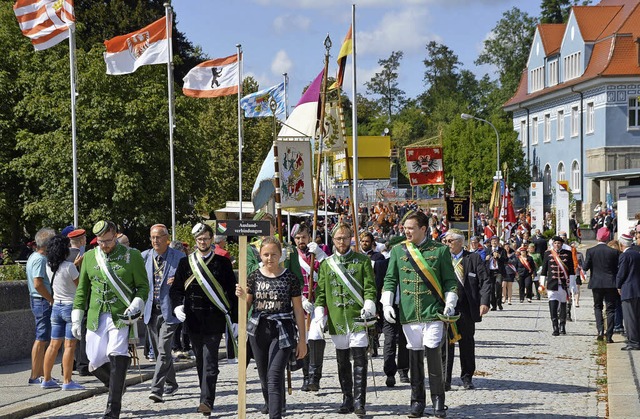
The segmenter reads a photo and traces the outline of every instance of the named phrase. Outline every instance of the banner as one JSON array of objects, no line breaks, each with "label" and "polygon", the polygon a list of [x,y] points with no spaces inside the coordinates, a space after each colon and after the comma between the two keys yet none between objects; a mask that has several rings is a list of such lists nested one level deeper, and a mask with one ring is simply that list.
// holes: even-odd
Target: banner
[{"label": "banner", "polygon": [[168,51],[168,38],[166,24],[166,18],[162,17],[153,23],[137,31],[128,34],[117,36],[104,42],[106,49],[104,56],[107,74],[114,75],[130,74],[136,71],[140,66],[158,64],[165,64],[169,62]]},{"label": "banner", "polygon": [[537,229],[539,229],[541,233],[545,231],[544,224],[543,190],[543,182],[532,182],[530,188],[530,204],[531,222],[532,234]]},{"label": "banner", "polygon": [[556,235],[561,231],[568,233],[570,232],[569,224],[569,192],[567,187],[560,182],[557,182],[558,184],[556,196]]},{"label": "banner", "polygon": [[230,95],[238,93],[238,73],[239,69],[238,54],[226,57],[210,60],[201,63],[190,70],[184,78],[183,92],[185,96],[201,98],[210,98]]},{"label": "banner", "polygon": [[285,99],[284,95],[285,87],[284,82],[277,85],[245,96],[241,99],[240,104],[244,112],[246,118],[257,117],[268,117],[273,116],[269,103],[272,97],[276,102],[277,106],[275,112],[276,116],[285,114]]},{"label": "banner", "polygon": [[442,146],[432,146],[430,147],[409,147],[405,149],[406,163],[411,185],[413,186],[428,185],[444,185],[444,175],[442,155]]},{"label": "banner", "polygon": [[324,138],[323,153],[329,153],[344,152],[345,148],[345,126],[343,112],[336,102],[330,102],[326,104],[325,113],[325,126],[326,130]]},{"label": "banner", "polygon": [[17,19],[22,33],[31,40],[32,44],[36,50],[44,50],[56,45],[69,37],[69,28],[71,24],[75,22],[74,11],[74,5],[72,0],[17,0],[13,7]]},{"label": "banner", "polygon": [[469,206],[470,204],[469,197],[451,197],[446,200],[447,208],[447,219],[451,222],[460,222],[469,223]]},{"label": "banner", "polygon": [[313,172],[312,163],[311,144],[309,140],[299,141],[291,141],[277,140],[276,144],[278,151],[278,160],[281,194],[281,208],[288,209],[304,209],[313,208],[314,204],[313,193]]}]

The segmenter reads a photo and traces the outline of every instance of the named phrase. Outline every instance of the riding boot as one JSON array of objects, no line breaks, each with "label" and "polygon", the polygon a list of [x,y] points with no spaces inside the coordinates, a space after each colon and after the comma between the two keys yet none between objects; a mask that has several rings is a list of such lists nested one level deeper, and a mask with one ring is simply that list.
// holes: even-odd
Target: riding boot
[{"label": "riding boot", "polygon": [[301,391],[305,391],[305,392],[309,391],[309,359],[309,353],[307,353],[307,354],[303,359],[303,364],[302,368],[303,374],[303,383],[301,387]]},{"label": "riding boot", "polygon": [[443,378],[441,345],[435,348],[427,348],[426,351],[427,366],[428,370],[429,385],[435,417],[442,418],[446,417],[446,410],[447,408],[444,403],[445,397],[445,392]]},{"label": "riding boot", "polygon": [[103,383],[105,387],[109,388],[110,377],[111,373],[111,365],[109,361],[98,368],[92,371],[91,370],[91,374],[95,376],[97,378]]},{"label": "riding boot", "polygon": [[365,412],[367,377],[367,347],[350,348],[353,357],[354,371],[353,375],[354,379],[354,412],[357,417],[364,417],[366,413]]},{"label": "riding boot", "polygon": [[308,340],[309,354],[309,372],[308,387],[309,391],[317,391],[321,388],[319,385],[322,373],[324,353],[326,345],[326,341],[324,339],[320,340]]},{"label": "riding boot", "polygon": [[109,386],[109,392],[107,405],[104,418],[107,419],[118,419],[120,415],[122,396],[124,392],[126,376],[130,361],[129,356],[116,356],[110,355],[109,357],[112,365]]},{"label": "riding boot", "polygon": [[558,317],[558,310],[559,302],[555,300],[550,300],[549,303],[549,307],[552,324],[553,328],[553,332],[552,335],[555,336],[559,336]]},{"label": "riding boot", "polygon": [[408,417],[413,418],[418,418],[422,417],[424,412],[426,399],[426,394],[424,382],[425,375],[424,370],[424,350],[415,351],[410,349],[409,354],[409,358],[411,393],[411,408]]},{"label": "riding boot", "polygon": [[565,327],[567,318],[567,303],[560,303],[559,318],[559,333],[563,335],[566,335],[566,331]]},{"label": "riding boot", "polygon": [[350,350],[348,349],[342,350],[336,349],[336,356],[338,368],[338,376],[341,389],[343,396],[343,402],[337,413],[344,414],[354,412],[353,385],[352,369],[350,359]]}]

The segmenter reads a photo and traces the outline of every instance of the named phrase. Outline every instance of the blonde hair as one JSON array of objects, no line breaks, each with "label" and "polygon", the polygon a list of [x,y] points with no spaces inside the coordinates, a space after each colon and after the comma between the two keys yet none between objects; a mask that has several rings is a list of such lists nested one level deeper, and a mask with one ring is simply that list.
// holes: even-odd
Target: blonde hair
[{"label": "blonde hair", "polygon": [[280,241],[276,238],[272,236],[268,236],[262,240],[262,242],[260,246],[260,251],[262,251],[262,248],[267,245],[271,244],[275,244],[277,247],[281,255],[282,253],[282,245]]}]

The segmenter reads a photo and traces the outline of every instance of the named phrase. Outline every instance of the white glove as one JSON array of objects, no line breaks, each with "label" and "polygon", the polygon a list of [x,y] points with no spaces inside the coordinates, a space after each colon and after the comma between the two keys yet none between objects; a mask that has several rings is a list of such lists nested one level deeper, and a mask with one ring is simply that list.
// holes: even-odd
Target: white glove
[{"label": "white glove", "polygon": [[393,304],[394,294],[392,291],[383,291],[380,301],[383,305],[383,314],[386,321],[390,323],[396,324],[395,311],[392,305]]},{"label": "white glove", "polygon": [[315,307],[313,303],[310,302],[307,298],[303,296],[302,299],[302,306],[305,311],[306,312],[310,314],[313,312],[314,312]]},{"label": "white glove", "polygon": [[316,242],[311,242],[307,245],[307,249],[311,252],[315,254],[317,257],[319,247],[318,246]]},{"label": "white glove", "polygon": [[231,326],[233,337],[236,338],[238,337],[238,325],[237,323],[233,323]]},{"label": "white glove", "polygon": [[368,299],[364,301],[364,305],[360,313],[362,318],[370,318],[375,317],[376,313],[376,306],[374,301]]},{"label": "white glove", "polygon": [[186,315],[184,309],[184,305],[179,305],[174,308],[174,313],[176,317],[180,322],[184,322],[186,319]]},{"label": "white glove", "polygon": [[143,300],[139,297],[135,297],[124,313],[125,316],[132,316],[142,312],[144,308],[145,304]]},{"label": "white glove", "polygon": [[443,313],[446,316],[453,316],[455,313],[455,308],[458,300],[458,296],[457,293],[453,292],[446,292],[445,295],[445,307]]},{"label": "white glove", "polygon": [[84,315],[84,311],[79,309],[73,309],[71,315],[72,325],[71,330],[74,337],[78,340],[80,340],[82,336],[82,322]]},{"label": "white glove", "polygon": [[315,322],[319,325],[321,329],[324,329],[326,325],[327,321],[327,316],[325,316],[325,312],[324,307],[315,307],[314,312],[314,322]]},{"label": "white glove", "polygon": [[540,276],[539,278],[539,282],[542,287],[546,286],[546,276]]}]

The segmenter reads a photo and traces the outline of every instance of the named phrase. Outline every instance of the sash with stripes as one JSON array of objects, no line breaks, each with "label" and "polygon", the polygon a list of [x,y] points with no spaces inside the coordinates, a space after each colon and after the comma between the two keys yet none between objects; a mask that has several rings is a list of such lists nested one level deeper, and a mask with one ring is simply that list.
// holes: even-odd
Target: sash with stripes
[{"label": "sash with stripes", "polygon": [[550,253],[556,262],[556,263],[562,272],[562,273],[564,277],[565,281],[569,279],[568,268],[565,264],[559,257],[558,253],[554,250],[556,249],[551,249]]},{"label": "sash with stripes", "polygon": [[454,258],[453,264],[454,270],[459,281],[463,286],[464,284],[464,270],[462,264],[462,257],[461,257],[456,260]]},{"label": "sash with stripes", "polygon": [[237,343],[235,338],[231,335],[232,327],[232,321],[230,315],[231,306],[225,295],[224,290],[202,258],[197,255],[197,252],[194,252],[189,255],[189,263],[192,271],[196,279],[204,292],[213,305],[223,312],[226,320],[228,333],[226,337],[230,337],[237,352]]},{"label": "sash with stripes", "polygon": [[519,255],[519,260],[524,267],[532,274],[533,274],[533,272],[529,263],[526,257],[520,256]]},{"label": "sash with stripes", "polygon": [[[403,250],[404,250],[409,262],[430,291],[438,296],[443,304],[446,304],[442,287],[437,278],[436,274],[427,262],[415,244],[407,240],[401,244]],[[462,339],[456,324],[452,321],[450,330],[451,334],[449,341],[450,345]]]},{"label": "sash with stripes", "polygon": [[336,260],[337,258],[335,254],[328,258],[325,259],[330,267],[337,275],[342,281],[353,298],[355,298],[359,303],[362,307],[364,304],[364,300],[363,296],[364,292],[363,286],[346,270],[343,264],[337,262]]}]

